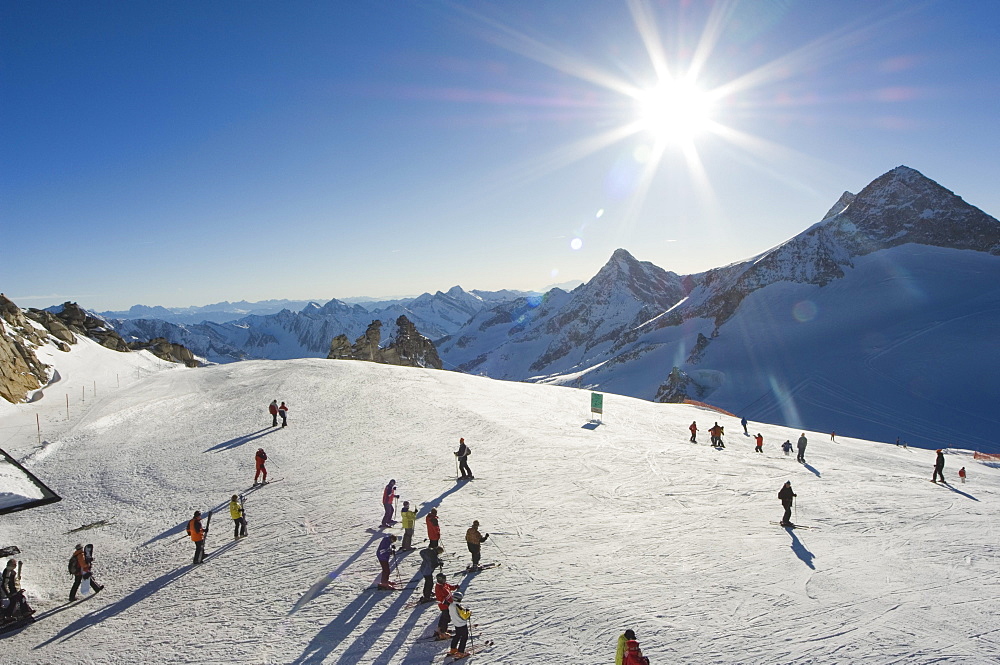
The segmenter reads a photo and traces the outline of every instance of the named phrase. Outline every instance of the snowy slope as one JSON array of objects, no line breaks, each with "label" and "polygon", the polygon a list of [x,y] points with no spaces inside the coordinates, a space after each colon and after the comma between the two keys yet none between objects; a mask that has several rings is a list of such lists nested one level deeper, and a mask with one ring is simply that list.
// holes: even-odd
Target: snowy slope
[{"label": "snowy slope", "polygon": [[[498,645],[470,663],[612,663],[616,636],[632,626],[652,663],[996,663],[1000,642],[995,620],[1000,608],[1000,472],[953,451],[944,474],[953,482],[958,465],[970,469],[968,485],[936,486],[928,482],[934,453],[812,433],[805,467],[778,452],[778,443],[800,431],[751,422],[765,436],[765,454],[756,454],[734,420],[703,409],[606,395],[604,424],[589,425],[589,393],[568,388],[505,382],[455,373],[352,362],[308,359],[250,362],[160,372],[89,399],[39,450],[32,426],[37,412],[46,423],[59,423],[62,394],[48,394],[36,403],[5,407],[0,422],[6,448],[64,497],[62,503],[5,517],[0,524],[0,544],[18,544],[25,560],[24,585],[42,620],[4,636],[0,663],[431,663],[443,644],[417,641],[438,619],[434,606],[409,606],[414,590],[390,594],[365,591],[376,575],[375,551],[382,485],[395,477],[403,498],[440,511],[449,577],[460,580],[484,638]],[[225,512],[213,522],[205,565],[192,569],[182,525],[195,509],[222,508],[230,495],[251,485],[253,451],[264,446],[275,483],[246,493],[250,537],[233,542]],[[95,575],[108,589],[83,603],[61,608],[70,584],[65,561],[76,542],[94,542],[98,558]],[[468,560],[462,534],[474,518],[491,534],[483,556],[504,566],[463,578],[456,573]],[[782,514],[775,493],[788,478],[799,496],[795,520],[817,529],[788,531],[768,523]],[[692,419],[704,430],[716,419],[728,429],[725,451],[686,441]],[[452,453],[461,435],[471,444],[476,481],[456,485]],[[264,408],[271,399],[285,400],[291,408],[289,428],[272,430]],[[416,552],[399,562],[398,575],[405,582],[416,574]],[[69,535],[68,530],[104,519],[114,524]],[[73,382],[88,383],[80,368],[70,372]]]}]

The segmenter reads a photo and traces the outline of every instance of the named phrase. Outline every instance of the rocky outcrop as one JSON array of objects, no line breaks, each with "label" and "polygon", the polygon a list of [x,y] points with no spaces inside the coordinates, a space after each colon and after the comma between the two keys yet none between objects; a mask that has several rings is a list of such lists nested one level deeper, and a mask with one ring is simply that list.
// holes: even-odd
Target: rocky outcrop
[{"label": "rocky outcrop", "polygon": [[170,343],[167,339],[161,337],[142,342],[131,342],[128,346],[131,351],[146,350],[158,357],[169,362],[183,363],[188,367],[197,367],[201,364],[191,351],[182,345]]},{"label": "rocky outcrop", "polygon": [[364,334],[358,337],[352,345],[345,334],[341,334],[333,338],[327,358],[361,360],[385,364],[442,369],[442,363],[432,342],[418,332],[415,326],[404,314],[396,319],[397,329],[390,343],[384,348],[380,347],[382,322],[376,319],[369,325]]},{"label": "rocky outcrop", "polygon": [[24,315],[20,308],[0,293],[0,361],[0,397],[10,402],[22,402],[30,392],[43,386],[48,381],[48,366],[40,362],[35,355],[34,349],[43,343],[45,336],[38,331]]},{"label": "rocky outcrop", "polygon": [[66,302],[62,306],[60,310],[55,312],[45,310],[31,309],[27,310],[27,316],[40,323],[55,337],[69,344],[76,343],[73,333],[93,339],[103,346],[121,352],[129,352],[129,347],[125,340],[115,331],[109,323],[88,313],[76,303]]}]

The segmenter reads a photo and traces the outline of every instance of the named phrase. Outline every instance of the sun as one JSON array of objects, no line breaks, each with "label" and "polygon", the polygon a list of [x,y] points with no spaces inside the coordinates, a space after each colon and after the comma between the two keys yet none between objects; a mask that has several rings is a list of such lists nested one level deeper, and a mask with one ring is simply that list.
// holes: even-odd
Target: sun
[{"label": "sun", "polygon": [[713,103],[711,95],[691,81],[682,79],[672,80],[666,79],[660,81],[656,86],[638,92],[635,96],[637,119],[640,128],[662,141],[689,142],[707,130],[712,122]]}]

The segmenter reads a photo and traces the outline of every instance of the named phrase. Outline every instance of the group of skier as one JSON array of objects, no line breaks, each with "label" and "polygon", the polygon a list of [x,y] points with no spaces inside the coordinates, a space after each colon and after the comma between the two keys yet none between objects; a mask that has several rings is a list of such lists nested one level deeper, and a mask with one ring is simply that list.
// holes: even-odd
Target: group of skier
[{"label": "group of skier", "polygon": [[278,417],[280,416],[282,422],[281,427],[287,427],[287,416],[288,408],[284,401],[278,404],[277,400],[273,400],[268,406],[268,410],[272,418],[272,427],[277,427],[278,423],[277,422]]},{"label": "group of skier", "polygon": [[[708,429],[712,447],[719,449],[726,448],[722,438],[725,434],[724,428],[716,421],[712,427]],[[807,438],[803,432],[797,442],[798,455],[796,460],[805,464],[805,451],[807,444]],[[754,452],[763,453],[763,446],[764,440],[763,435],[758,432],[754,437],[755,443]],[[697,444],[697,434],[699,430],[695,420],[688,427],[691,434],[689,441]],[[790,441],[786,440],[781,447],[787,457],[791,451],[793,446]],[[746,436],[750,436],[746,417],[740,420]]]}]

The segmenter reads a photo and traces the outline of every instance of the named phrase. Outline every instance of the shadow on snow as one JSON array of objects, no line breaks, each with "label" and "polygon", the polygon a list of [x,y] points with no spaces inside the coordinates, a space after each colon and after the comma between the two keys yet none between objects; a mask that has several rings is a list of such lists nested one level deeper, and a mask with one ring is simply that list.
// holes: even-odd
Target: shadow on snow
[{"label": "shadow on snow", "polygon": [[255,432],[240,436],[218,444],[207,449],[203,452],[208,452],[228,450],[239,447],[254,440],[259,439],[281,428],[267,427]]}]

